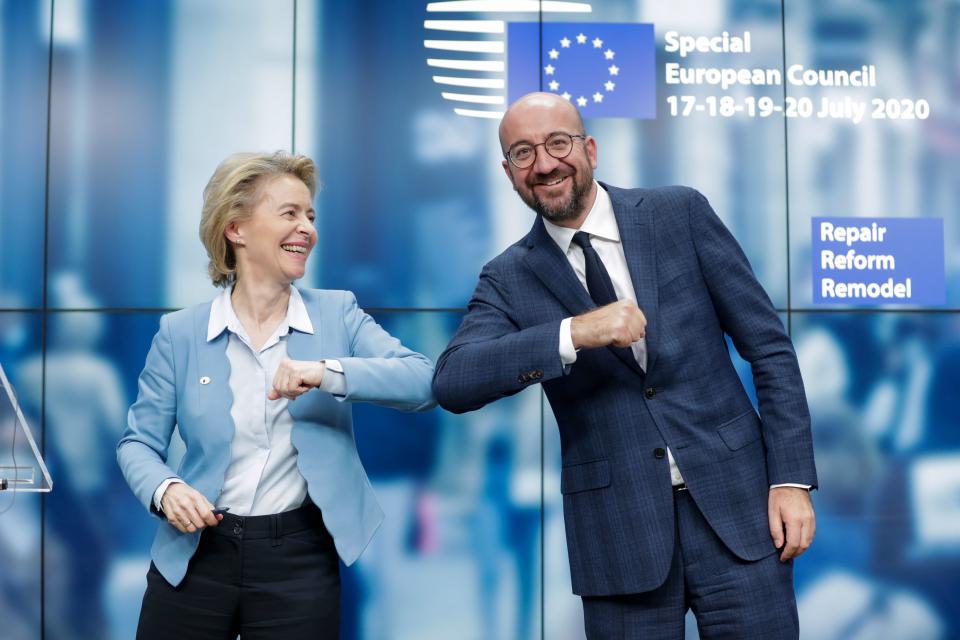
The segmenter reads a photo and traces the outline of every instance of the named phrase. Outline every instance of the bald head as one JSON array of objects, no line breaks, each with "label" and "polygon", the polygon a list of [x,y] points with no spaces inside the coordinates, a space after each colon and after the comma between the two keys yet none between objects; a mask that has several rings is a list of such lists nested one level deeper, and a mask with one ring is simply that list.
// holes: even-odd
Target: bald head
[{"label": "bald head", "polygon": [[[539,92],[525,95],[511,105],[502,118],[499,129],[499,139],[505,158],[502,162],[503,170],[520,197],[529,207],[546,219],[557,224],[578,228],[594,202],[597,188],[592,176],[597,166],[597,145],[592,136],[586,135],[581,117],[576,107],[568,101],[554,94]],[[523,155],[519,164],[506,156],[519,148]]]},{"label": "bald head", "polygon": [[521,97],[511,104],[501,120],[499,128],[499,138],[501,146],[504,152],[515,142],[510,135],[518,128],[523,128],[530,123],[541,121],[549,119],[556,122],[565,124],[570,133],[584,133],[584,127],[582,119],[576,107],[569,101],[556,94],[544,92],[532,92]]}]

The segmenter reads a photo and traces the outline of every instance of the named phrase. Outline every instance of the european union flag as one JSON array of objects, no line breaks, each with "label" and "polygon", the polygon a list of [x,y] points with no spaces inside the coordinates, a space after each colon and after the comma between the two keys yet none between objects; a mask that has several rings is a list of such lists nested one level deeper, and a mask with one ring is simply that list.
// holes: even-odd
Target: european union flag
[{"label": "european union flag", "polygon": [[558,94],[576,104],[584,118],[613,117],[653,119],[656,115],[655,37],[653,24],[637,23],[590,23],[568,22],[542,23],[508,23],[508,98],[510,102],[529,92],[541,90]]}]

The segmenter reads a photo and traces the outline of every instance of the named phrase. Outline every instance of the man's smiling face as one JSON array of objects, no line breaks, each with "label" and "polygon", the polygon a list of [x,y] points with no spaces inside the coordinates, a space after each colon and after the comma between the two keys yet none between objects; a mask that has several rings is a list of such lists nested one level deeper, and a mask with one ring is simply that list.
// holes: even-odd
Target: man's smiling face
[{"label": "man's smiling face", "polygon": [[505,158],[503,167],[514,188],[525,203],[545,219],[559,223],[578,219],[586,215],[588,206],[592,205],[593,171],[596,167],[596,142],[592,137],[574,138],[572,150],[565,158],[559,159],[550,155],[543,144],[552,134],[563,133],[574,136],[583,134],[583,126],[575,107],[558,96],[547,94],[531,94],[515,102],[506,113],[500,125],[500,143],[505,154],[520,144],[537,145],[534,150],[536,155],[532,166],[520,169]]}]

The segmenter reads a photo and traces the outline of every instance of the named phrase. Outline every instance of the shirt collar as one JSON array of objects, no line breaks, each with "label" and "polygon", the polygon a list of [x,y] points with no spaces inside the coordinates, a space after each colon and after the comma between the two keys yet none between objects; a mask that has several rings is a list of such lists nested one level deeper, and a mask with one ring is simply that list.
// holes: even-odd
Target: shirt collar
[{"label": "shirt collar", "polygon": [[[246,334],[233,308],[231,298],[232,288],[226,288],[219,296],[212,301],[208,327],[207,340],[208,342],[216,338],[226,329],[236,334]],[[297,289],[291,284],[287,313],[284,323],[287,329],[282,331],[280,335],[285,335],[291,329],[310,334],[315,333],[302,297]]]},{"label": "shirt collar", "polygon": [[595,237],[614,242],[620,243],[620,235],[610,197],[606,190],[594,181],[597,189],[597,194],[593,206],[579,229],[574,229],[557,225],[543,218],[543,221],[547,232],[565,255],[568,251],[577,230],[586,232]]}]

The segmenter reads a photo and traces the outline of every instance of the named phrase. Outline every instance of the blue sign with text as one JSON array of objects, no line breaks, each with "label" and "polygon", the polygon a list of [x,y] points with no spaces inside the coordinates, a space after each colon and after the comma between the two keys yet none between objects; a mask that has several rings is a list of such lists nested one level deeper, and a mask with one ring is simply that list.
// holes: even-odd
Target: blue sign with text
[{"label": "blue sign with text", "polygon": [[856,306],[906,305],[941,305],[945,303],[944,235],[943,220],[930,218],[898,218],[821,217],[812,219],[813,298],[814,304],[840,304]]}]

